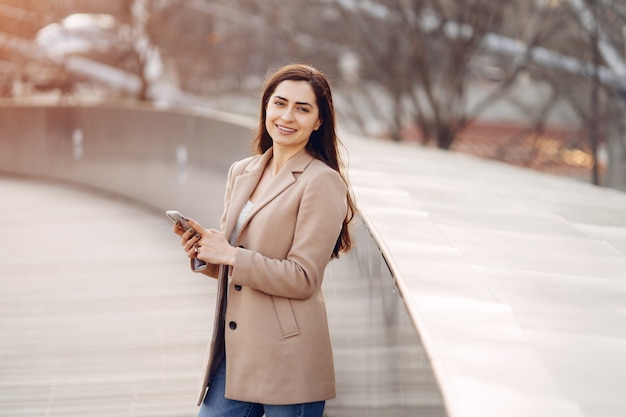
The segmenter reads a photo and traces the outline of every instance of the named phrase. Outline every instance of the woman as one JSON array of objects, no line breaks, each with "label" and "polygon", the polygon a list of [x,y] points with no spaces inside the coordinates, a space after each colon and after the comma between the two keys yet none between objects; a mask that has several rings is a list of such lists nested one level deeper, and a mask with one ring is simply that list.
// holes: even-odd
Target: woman
[{"label": "woman", "polygon": [[188,221],[193,229],[185,233],[177,224],[174,228],[194,266],[197,258],[208,265],[201,272],[218,279],[218,295],[215,325],[204,375],[199,405],[201,417],[234,416],[322,416],[325,400],[335,397],[334,367],[324,300],[321,289],[324,271],[329,261],[352,247],[347,225],[356,211],[342,169],[335,129],[335,116],[329,83],[321,72],[306,65],[289,65],[278,70],[267,82],[263,93],[258,131],[253,145],[256,155],[235,163],[230,167],[225,195],[225,208],[221,221],[221,230],[205,229],[193,220]]}]

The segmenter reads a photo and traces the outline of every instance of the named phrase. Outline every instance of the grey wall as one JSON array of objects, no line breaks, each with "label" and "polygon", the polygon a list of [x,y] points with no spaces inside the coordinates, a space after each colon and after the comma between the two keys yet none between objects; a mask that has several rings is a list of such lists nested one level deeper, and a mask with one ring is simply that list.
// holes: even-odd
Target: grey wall
[{"label": "grey wall", "polygon": [[220,216],[225,176],[230,163],[249,154],[253,130],[246,125],[193,114],[149,108],[99,107],[0,107],[0,171],[40,176],[80,183],[131,198],[158,209],[177,209],[189,216],[206,222]]}]

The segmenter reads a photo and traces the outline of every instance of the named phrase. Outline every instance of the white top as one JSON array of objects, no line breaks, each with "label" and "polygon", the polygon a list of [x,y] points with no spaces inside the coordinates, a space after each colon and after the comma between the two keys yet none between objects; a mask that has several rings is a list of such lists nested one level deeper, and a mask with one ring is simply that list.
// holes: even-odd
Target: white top
[{"label": "white top", "polygon": [[249,199],[242,209],[240,213],[234,229],[231,235],[230,240],[230,245],[234,245],[237,237],[242,227],[244,222],[248,216],[253,206],[253,204]]}]

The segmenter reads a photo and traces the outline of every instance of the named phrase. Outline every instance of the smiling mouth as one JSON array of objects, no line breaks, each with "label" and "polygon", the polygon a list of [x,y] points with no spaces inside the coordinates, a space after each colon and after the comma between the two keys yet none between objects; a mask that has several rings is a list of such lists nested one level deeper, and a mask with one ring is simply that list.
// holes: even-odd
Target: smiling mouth
[{"label": "smiling mouth", "polygon": [[276,125],[277,129],[282,132],[289,133],[293,133],[297,131],[294,129],[288,128],[280,125]]}]

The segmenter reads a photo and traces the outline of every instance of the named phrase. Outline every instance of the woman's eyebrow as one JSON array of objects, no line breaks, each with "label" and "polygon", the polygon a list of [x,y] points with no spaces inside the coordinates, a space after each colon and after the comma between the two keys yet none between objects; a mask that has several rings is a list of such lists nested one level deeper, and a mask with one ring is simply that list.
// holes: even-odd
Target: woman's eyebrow
[{"label": "woman's eyebrow", "polygon": [[[311,107],[313,107],[310,103],[306,102],[296,102],[297,105],[305,105]],[[274,96],[279,99],[283,100],[287,102],[289,102],[290,101],[286,98],[282,97],[278,95]]]}]

